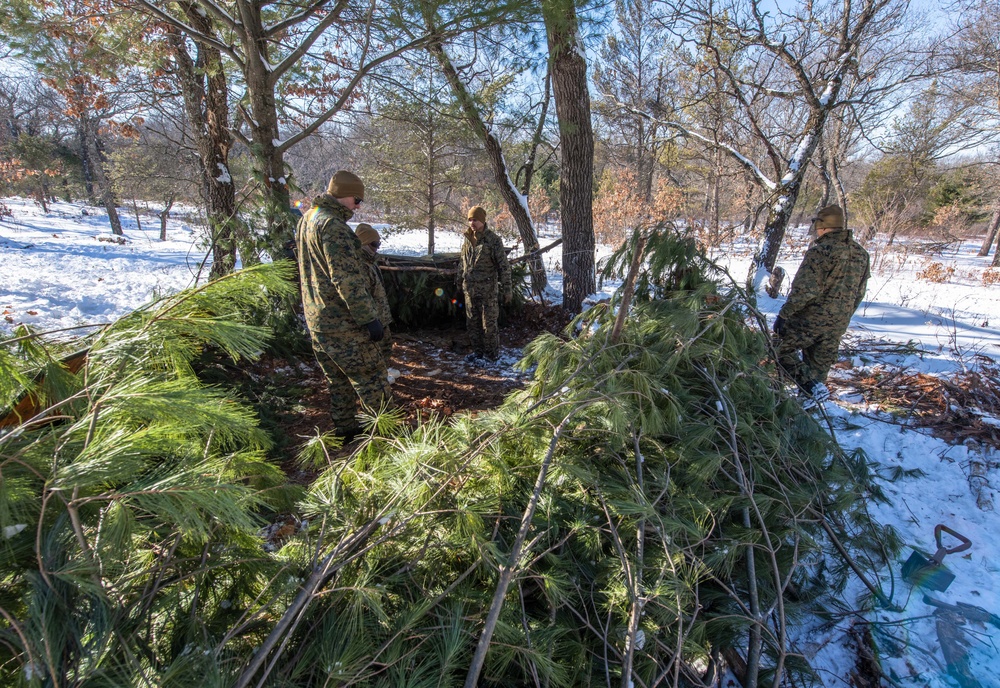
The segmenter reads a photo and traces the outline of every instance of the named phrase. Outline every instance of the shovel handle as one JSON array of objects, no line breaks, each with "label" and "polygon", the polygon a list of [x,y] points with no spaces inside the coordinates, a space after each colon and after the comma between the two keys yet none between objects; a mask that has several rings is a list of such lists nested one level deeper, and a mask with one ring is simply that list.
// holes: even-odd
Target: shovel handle
[{"label": "shovel handle", "polygon": [[[945,555],[957,553],[971,548],[972,544],[971,540],[943,524],[937,524],[935,528],[934,532],[938,550],[934,558],[939,564]],[[941,536],[942,532],[946,532],[961,541],[961,544],[952,548],[943,548]]]}]

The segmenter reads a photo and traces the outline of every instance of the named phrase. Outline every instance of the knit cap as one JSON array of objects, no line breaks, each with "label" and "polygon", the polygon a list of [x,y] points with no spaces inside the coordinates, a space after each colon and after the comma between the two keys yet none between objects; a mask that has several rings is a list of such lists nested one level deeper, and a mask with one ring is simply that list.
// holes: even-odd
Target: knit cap
[{"label": "knit cap", "polygon": [[371,243],[380,241],[380,235],[372,226],[366,223],[361,223],[356,227],[355,232],[362,245],[367,245]]},{"label": "knit cap", "polygon": [[476,205],[471,208],[468,213],[467,219],[472,220],[477,220],[484,223],[486,222],[487,217],[485,209],[481,206]]},{"label": "knit cap", "polygon": [[364,199],[364,185],[360,178],[350,172],[343,170],[336,171],[330,181],[327,189],[327,193],[335,198],[339,198],[354,197]]}]

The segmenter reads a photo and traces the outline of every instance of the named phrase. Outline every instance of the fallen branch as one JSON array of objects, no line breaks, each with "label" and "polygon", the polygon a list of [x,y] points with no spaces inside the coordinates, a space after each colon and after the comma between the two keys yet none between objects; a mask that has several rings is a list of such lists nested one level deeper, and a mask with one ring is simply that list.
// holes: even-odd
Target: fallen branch
[{"label": "fallen branch", "polygon": [[518,568],[523,549],[536,507],[540,501],[548,470],[554,457],[556,447],[563,433],[576,412],[582,410],[585,406],[579,406],[562,420],[555,430],[547,452],[541,464],[532,495],[523,514],[521,524],[506,564],[501,569],[501,573],[483,630],[465,680],[464,688],[477,688],[479,679],[490,643],[503,606],[505,596]]},{"label": "fallen branch", "polygon": [[564,241],[561,238],[548,245],[520,256],[510,260],[511,265],[527,261],[535,256],[543,254],[560,245]]},{"label": "fallen branch", "polygon": [[456,275],[460,271],[456,268],[441,268],[425,266],[399,266],[379,265],[380,270],[394,272],[430,272],[445,275]]}]

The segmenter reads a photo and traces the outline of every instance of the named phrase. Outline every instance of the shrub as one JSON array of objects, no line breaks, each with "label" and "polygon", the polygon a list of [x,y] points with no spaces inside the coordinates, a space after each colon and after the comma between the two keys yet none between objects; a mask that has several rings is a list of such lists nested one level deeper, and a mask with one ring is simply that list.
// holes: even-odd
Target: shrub
[{"label": "shrub", "polygon": [[988,268],[982,272],[982,283],[985,285],[991,285],[1000,283],[1000,269],[996,268]]},{"label": "shrub", "polygon": [[926,280],[935,283],[946,283],[951,279],[955,272],[955,268],[952,266],[945,267],[941,262],[934,262],[928,264],[922,271],[917,272],[917,278]]}]

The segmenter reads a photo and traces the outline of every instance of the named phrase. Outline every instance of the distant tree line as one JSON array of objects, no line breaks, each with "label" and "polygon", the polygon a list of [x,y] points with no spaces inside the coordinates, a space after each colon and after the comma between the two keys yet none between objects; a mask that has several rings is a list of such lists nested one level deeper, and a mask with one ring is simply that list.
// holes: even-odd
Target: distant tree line
[{"label": "distant tree line", "polygon": [[[842,204],[852,226],[891,245],[899,233],[982,234],[985,256],[999,233],[1000,9],[985,0],[962,0],[946,17],[919,16],[906,1],[804,2],[778,11],[760,2],[617,0],[611,5],[570,0],[457,2],[453,0],[392,0],[361,6],[342,0],[271,4],[256,0],[214,2],[150,0],[16,0],[0,21],[7,74],[0,81],[0,181],[3,193],[29,195],[44,208],[54,199],[86,199],[107,208],[113,232],[122,233],[119,212],[158,214],[161,234],[176,203],[195,205],[205,213],[206,251],[215,276],[279,253],[294,229],[293,202],[309,202],[337,167],[357,170],[369,186],[363,218],[426,231],[429,253],[439,228],[459,226],[469,205],[485,204],[498,227],[531,251],[549,222],[561,225],[566,308],[577,311],[594,286],[593,243],[617,243],[638,223],[678,219],[710,247],[737,236],[757,239],[756,280],[772,270],[787,229],[829,202]],[[534,287],[546,284],[539,259],[531,263]]]}]

